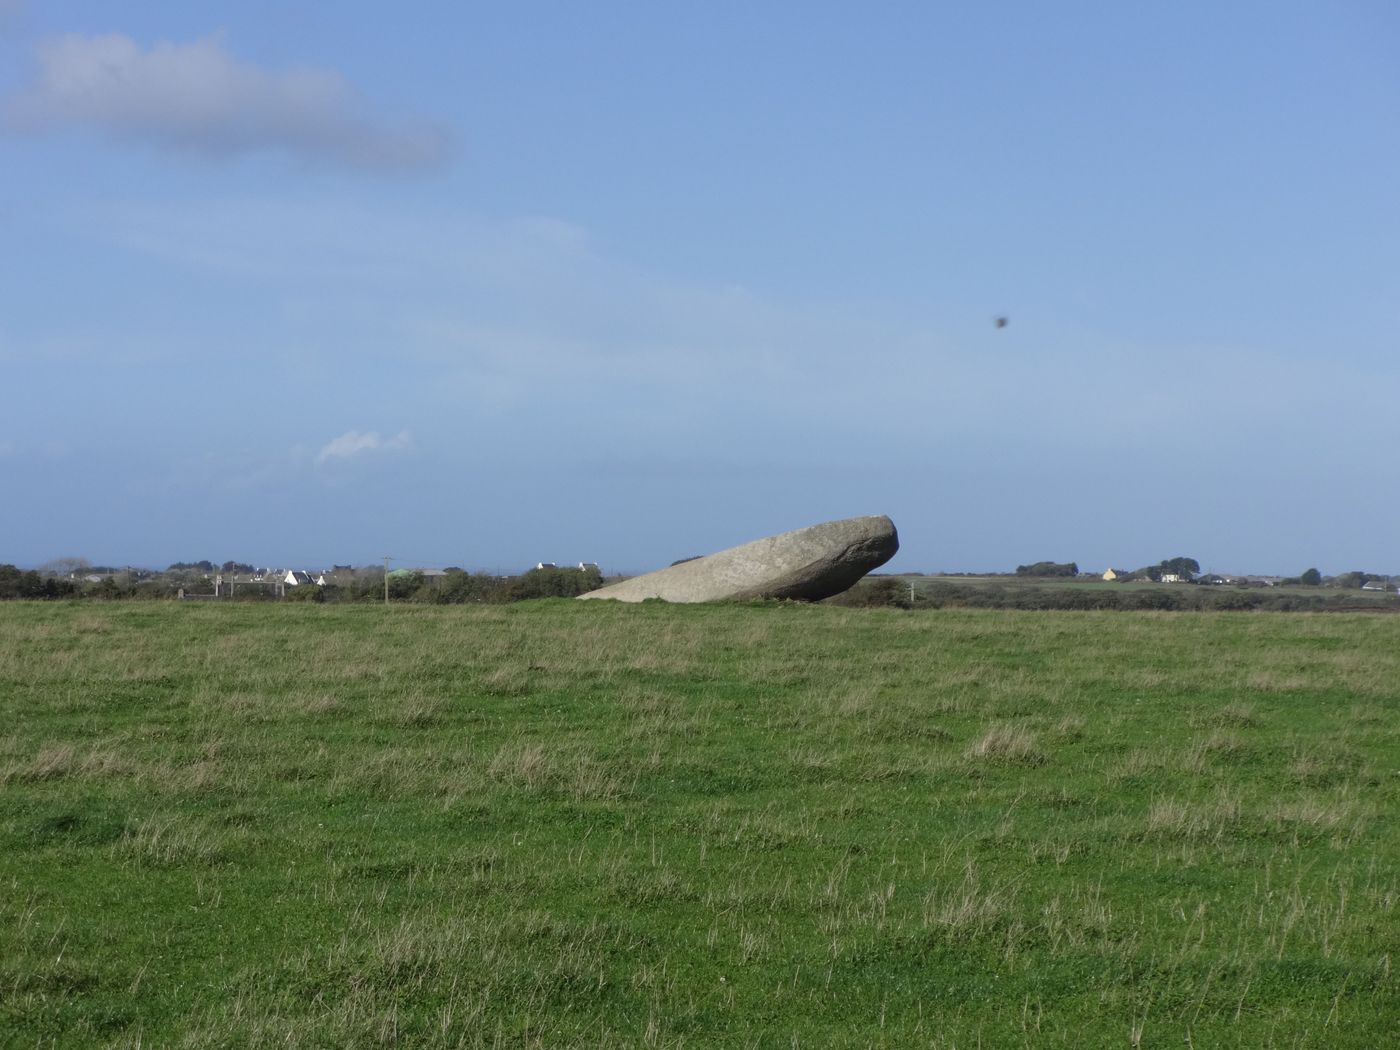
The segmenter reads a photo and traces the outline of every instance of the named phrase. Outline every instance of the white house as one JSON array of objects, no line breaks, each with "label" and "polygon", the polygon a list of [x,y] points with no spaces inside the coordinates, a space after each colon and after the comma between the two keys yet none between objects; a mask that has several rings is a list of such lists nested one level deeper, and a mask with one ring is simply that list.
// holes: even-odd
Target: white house
[{"label": "white house", "polygon": [[286,585],[290,586],[305,585],[312,585],[316,582],[310,574],[303,571],[293,570],[287,570],[282,582]]},{"label": "white house", "polygon": [[348,584],[353,581],[354,571],[352,566],[335,564],[331,569],[322,571],[315,577],[315,582],[318,586],[339,585]]}]

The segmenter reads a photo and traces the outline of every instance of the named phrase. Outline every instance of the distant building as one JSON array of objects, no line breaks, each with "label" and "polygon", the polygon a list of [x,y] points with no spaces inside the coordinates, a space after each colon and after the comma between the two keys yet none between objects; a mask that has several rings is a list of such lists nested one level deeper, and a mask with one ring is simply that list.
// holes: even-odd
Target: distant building
[{"label": "distant building", "polygon": [[1120,579],[1128,575],[1128,570],[1117,570],[1113,568],[1108,568],[1102,575],[1102,579],[1106,581],[1112,581]]},{"label": "distant building", "polygon": [[1185,578],[1178,574],[1173,574],[1168,573],[1160,575],[1160,582],[1165,583],[1178,583],[1185,582]]},{"label": "distant building", "polygon": [[536,570],[551,569],[557,568],[556,563],[546,562],[538,562],[535,567]]},{"label": "distant building", "polygon": [[598,563],[588,562],[579,562],[578,567],[580,570],[600,572]]},{"label": "distant building", "polygon": [[314,585],[317,581],[308,573],[303,571],[293,570],[287,570],[282,582],[286,585],[290,586],[307,585]]}]

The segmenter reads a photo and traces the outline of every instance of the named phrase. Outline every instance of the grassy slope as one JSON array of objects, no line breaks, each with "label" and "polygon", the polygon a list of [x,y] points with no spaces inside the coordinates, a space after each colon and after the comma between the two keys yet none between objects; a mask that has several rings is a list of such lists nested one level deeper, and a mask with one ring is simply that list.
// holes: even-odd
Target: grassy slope
[{"label": "grassy slope", "polygon": [[1400,994],[1392,967],[1400,890],[1400,620],[1360,616],[949,612],[918,614],[792,606],[680,607],[551,602],[501,608],[0,604],[0,1044],[196,1046],[506,1045],[1021,1046],[1378,1047],[1400,1029]]}]

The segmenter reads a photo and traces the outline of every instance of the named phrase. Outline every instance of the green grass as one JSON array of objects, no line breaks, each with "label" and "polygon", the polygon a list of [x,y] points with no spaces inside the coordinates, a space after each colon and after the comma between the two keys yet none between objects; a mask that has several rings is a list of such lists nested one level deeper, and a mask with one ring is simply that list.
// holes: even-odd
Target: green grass
[{"label": "green grass", "polygon": [[557,601],[491,608],[4,603],[0,618],[0,1046],[323,1047],[411,1046],[1380,1047],[1400,1032],[1400,993],[1392,959],[1400,940],[1400,620],[1366,616],[868,611],[786,605],[686,607]]}]

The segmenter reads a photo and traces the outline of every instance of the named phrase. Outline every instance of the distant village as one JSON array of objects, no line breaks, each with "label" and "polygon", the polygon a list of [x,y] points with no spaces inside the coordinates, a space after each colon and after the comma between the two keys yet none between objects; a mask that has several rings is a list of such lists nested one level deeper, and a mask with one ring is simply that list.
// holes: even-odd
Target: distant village
[{"label": "distant village", "polygon": [[[251,568],[241,572],[221,570],[204,572],[204,578],[213,584],[212,597],[233,596],[239,588],[255,587],[268,588],[281,595],[289,588],[306,586],[348,588],[364,584],[367,579],[374,581],[386,579],[385,571],[379,567],[356,568],[350,565],[334,565],[330,568],[313,572],[300,569]],[[388,570],[387,579],[392,585],[393,581],[412,582],[416,585],[436,585],[456,574],[466,574],[461,568],[401,567]],[[602,575],[596,562],[580,562],[571,569],[577,572],[590,572]],[[558,570],[559,566],[551,562],[537,562],[531,571]]]},{"label": "distant village", "polygon": [[[1265,587],[1274,587],[1302,583],[1301,579],[1269,575],[1246,575],[1224,574],[1208,572],[1195,577],[1174,573],[1164,573],[1155,578],[1144,577],[1128,570],[1109,568],[1101,574],[1091,573],[1080,574],[1086,578],[1108,581],[1130,582],[1147,579],[1164,584],[1190,583],[1199,585]],[[1397,591],[1400,578],[1367,574],[1359,574],[1368,577],[1359,585],[1360,589],[1368,591]],[[1317,581],[1319,585],[1347,586],[1355,584],[1336,582],[1337,577],[1324,577]]]},{"label": "distant village", "polygon": [[175,562],[163,570],[132,566],[94,565],[82,558],[60,558],[30,571],[0,563],[0,598],[170,598],[186,600],[238,599],[242,600],[277,599],[317,601],[391,599],[449,603],[465,601],[507,601],[535,597],[569,596],[602,586],[603,576],[596,562],[582,562],[565,567],[542,561],[514,576],[468,571],[458,567],[367,565],[333,564],[326,568],[256,566],[240,562]]}]

